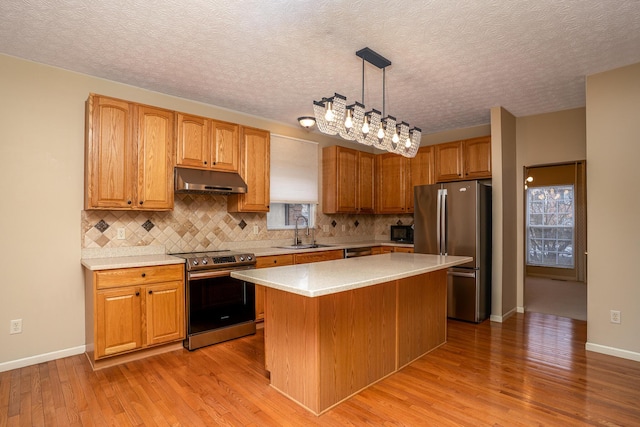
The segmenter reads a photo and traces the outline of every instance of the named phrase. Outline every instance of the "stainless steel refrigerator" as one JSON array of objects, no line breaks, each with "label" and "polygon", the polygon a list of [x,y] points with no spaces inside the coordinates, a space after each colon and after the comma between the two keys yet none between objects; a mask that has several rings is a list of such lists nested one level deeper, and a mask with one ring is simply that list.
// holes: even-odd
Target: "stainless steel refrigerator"
[{"label": "stainless steel refrigerator", "polygon": [[491,181],[463,181],[450,183],[416,186],[414,190],[414,252],[419,253],[464,256],[473,257],[473,261],[448,270],[448,292],[447,297],[448,317],[461,320],[478,323],[488,318],[491,312]]}]

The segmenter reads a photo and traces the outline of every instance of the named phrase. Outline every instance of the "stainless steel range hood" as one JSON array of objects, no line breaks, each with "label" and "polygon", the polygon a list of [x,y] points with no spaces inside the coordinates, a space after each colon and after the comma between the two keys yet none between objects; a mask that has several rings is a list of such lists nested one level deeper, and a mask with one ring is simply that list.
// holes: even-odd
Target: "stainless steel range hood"
[{"label": "stainless steel range hood", "polygon": [[210,170],[202,170],[177,167],[175,169],[175,193],[190,193],[211,194],[224,195],[240,193],[247,193],[247,185],[238,173],[232,172],[222,172]]}]

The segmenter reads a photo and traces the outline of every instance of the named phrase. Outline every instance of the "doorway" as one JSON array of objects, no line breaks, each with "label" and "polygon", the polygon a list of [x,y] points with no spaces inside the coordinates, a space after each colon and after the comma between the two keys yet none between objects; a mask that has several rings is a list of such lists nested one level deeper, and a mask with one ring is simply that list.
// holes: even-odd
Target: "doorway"
[{"label": "doorway", "polygon": [[524,301],[525,311],[539,312],[586,321],[587,291],[586,262],[586,176],[584,160],[567,163],[547,165],[528,166],[524,167],[525,186],[524,199],[524,250]]}]

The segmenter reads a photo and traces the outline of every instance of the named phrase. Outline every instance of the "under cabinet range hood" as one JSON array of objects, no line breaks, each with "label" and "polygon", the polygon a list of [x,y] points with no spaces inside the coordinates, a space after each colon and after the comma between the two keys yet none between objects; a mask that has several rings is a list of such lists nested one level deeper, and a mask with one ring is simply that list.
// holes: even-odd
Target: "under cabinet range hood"
[{"label": "under cabinet range hood", "polygon": [[222,172],[210,170],[204,170],[175,167],[175,193],[190,193],[211,194],[224,195],[242,193],[247,193],[247,185],[237,172]]}]

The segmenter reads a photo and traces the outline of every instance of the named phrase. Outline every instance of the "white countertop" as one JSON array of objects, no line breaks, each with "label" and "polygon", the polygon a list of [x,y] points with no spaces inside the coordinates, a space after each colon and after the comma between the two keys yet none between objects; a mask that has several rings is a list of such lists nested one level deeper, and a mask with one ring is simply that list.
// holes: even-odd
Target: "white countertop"
[{"label": "white countertop", "polygon": [[123,268],[140,267],[164,265],[177,264],[184,264],[186,260],[174,256],[163,254],[159,254],[155,255],[148,255],[126,256],[115,257],[95,258],[83,258],[81,261],[83,266],[89,270],[103,270]]},{"label": "white countertop", "polygon": [[473,260],[469,257],[429,255],[425,254],[399,253],[384,254],[305,264],[231,272],[231,276],[236,278],[268,287],[285,291],[309,297],[316,297],[364,287],[435,271],[466,263]]}]

